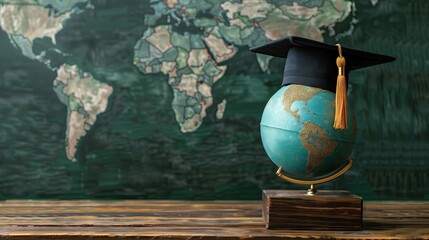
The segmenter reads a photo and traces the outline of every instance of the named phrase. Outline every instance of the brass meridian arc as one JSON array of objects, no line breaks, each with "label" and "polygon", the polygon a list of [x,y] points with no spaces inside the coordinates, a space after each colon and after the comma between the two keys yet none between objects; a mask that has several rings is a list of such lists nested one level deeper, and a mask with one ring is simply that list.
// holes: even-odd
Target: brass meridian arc
[{"label": "brass meridian arc", "polygon": [[313,180],[304,180],[296,179],[282,174],[282,167],[279,167],[279,168],[276,173],[280,178],[289,182],[296,184],[306,185],[310,185],[311,187],[308,191],[307,195],[313,195],[317,194],[317,191],[314,186],[315,184],[319,184],[327,182],[332,180],[340,176],[346,172],[347,170],[351,168],[352,164],[352,160],[353,159],[349,158],[349,162],[341,169],[333,174],[321,179]]}]

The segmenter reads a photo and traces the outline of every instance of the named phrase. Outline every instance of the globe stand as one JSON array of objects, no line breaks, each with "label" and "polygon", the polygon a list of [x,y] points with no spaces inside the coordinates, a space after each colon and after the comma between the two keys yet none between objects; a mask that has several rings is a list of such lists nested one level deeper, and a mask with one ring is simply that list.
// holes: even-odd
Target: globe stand
[{"label": "globe stand", "polygon": [[314,180],[305,180],[293,178],[284,174],[281,166],[276,173],[279,177],[289,182],[297,184],[310,185],[310,189],[306,192],[294,190],[263,190],[263,215],[266,228],[273,229],[294,229],[317,230],[360,230],[362,227],[362,198],[353,194],[349,191],[329,190],[316,191],[315,185],[330,181],[344,174],[352,165],[352,161],[350,158],[348,163],[340,168],[330,175]]},{"label": "globe stand", "polygon": [[318,192],[315,188],[314,184],[311,184],[310,187],[311,188],[307,190],[307,195],[313,196],[317,194],[318,194]]},{"label": "globe stand", "polygon": [[306,185],[310,185],[310,189],[308,189],[307,194],[313,196],[317,194],[318,192],[315,188],[315,184],[319,184],[327,182],[332,180],[340,176],[346,172],[347,170],[351,168],[353,162],[351,158],[349,158],[349,160],[347,164],[343,167],[336,171],[332,174],[319,179],[313,180],[304,180],[293,178],[283,174],[282,170],[282,166],[277,170],[276,175],[283,179],[287,181],[295,184]]}]

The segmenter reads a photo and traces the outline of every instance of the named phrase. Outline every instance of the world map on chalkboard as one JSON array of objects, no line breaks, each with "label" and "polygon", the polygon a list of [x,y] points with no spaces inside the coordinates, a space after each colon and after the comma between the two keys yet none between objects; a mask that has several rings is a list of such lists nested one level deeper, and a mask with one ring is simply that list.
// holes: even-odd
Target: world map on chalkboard
[{"label": "world map on chalkboard", "polygon": [[[286,36],[293,35],[331,43],[340,42],[355,48],[388,54],[397,49],[395,38],[381,37],[388,25],[403,29],[405,40],[424,30],[415,27],[426,15],[420,2],[406,4],[399,1],[297,0],[73,0],[0,0],[0,179],[0,197],[25,198],[53,197],[74,198],[103,197],[126,198],[231,198],[252,199],[259,196],[260,188],[285,186],[273,176],[273,168],[262,147],[259,134],[259,123],[263,108],[273,93],[277,91],[281,80],[284,60],[250,53],[249,48]],[[383,141],[401,141],[409,136],[407,128],[413,128],[419,137],[424,138],[427,115],[417,107],[408,109],[416,114],[416,120],[395,120],[388,114],[391,109],[376,105],[396,98],[387,94],[400,94],[397,90],[378,95],[382,81],[367,81],[368,78],[407,77],[408,72],[394,73],[402,67],[410,65],[409,60],[400,60],[393,65],[359,73],[349,83],[350,94],[360,96],[351,101],[351,106],[355,108],[359,127],[358,144],[355,156],[365,156],[365,149],[384,149]],[[383,189],[384,184],[374,177],[359,185],[364,166],[349,173],[355,177],[349,187],[373,196],[372,189]],[[417,95],[401,94],[403,103],[393,105],[398,107],[415,105]],[[369,124],[380,116],[391,119],[382,129]],[[358,148],[363,140],[375,143]],[[426,68],[421,67],[420,73],[425,74]],[[413,56],[420,56],[420,52],[413,52]]]},{"label": "world map on chalkboard", "polygon": [[[227,69],[227,64],[221,64],[232,58],[238,50],[237,46],[253,46],[290,35],[299,35],[319,40],[323,40],[320,28],[331,26],[344,20],[351,13],[352,3],[342,0],[332,0],[313,2],[303,1],[303,5],[292,1],[257,1],[251,0],[243,1],[175,0],[163,1],[151,1],[149,6],[155,13],[145,16],[145,23],[148,27],[134,46],[134,56],[129,56],[143,74],[157,73],[161,72],[167,76],[174,96],[171,106],[182,132],[192,132],[198,129],[206,116],[206,109],[213,105],[212,87],[221,79]],[[53,81],[54,90],[61,102],[67,106],[66,137],[66,151],[68,159],[74,160],[78,144],[95,123],[99,114],[105,112],[114,88],[100,79],[94,78],[90,71],[84,71],[75,64],[65,63],[53,67],[49,52],[54,51],[61,56],[67,56],[67,50],[57,46],[56,36],[73,16],[95,7],[86,0],[71,0],[67,1],[47,0],[24,0],[22,1],[3,1],[0,10],[1,27],[7,34],[12,44],[21,51],[24,56],[44,63],[46,67],[55,72],[57,76]],[[50,39],[52,46],[35,53],[34,48],[34,39]],[[258,64],[265,72],[268,68],[270,57],[257,55]],[[226,108],[227,98],[218,104],[217,118],[221,119]],[[179,30],[180,25],[186,26]]]}]

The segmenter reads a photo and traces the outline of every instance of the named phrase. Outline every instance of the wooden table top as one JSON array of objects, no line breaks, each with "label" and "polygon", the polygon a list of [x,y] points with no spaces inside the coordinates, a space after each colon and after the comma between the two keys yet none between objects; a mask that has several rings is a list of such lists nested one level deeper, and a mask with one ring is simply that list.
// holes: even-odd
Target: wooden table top
[{"label": "wooden table top", "polygon": [[364,229],[360,231],[307,231],[269,230],[265,229],[261,214],[261,202],[215,201],[200,202],[190,201],[141,201],[137,200],[115,201],[100,201],[80,200],[78,201],[6,201],[0,202],[0,237],[16,239],[86,239],[91,236],[100,239],[128,238],[179,239],[245,239],[258,238],[271,239],[307,237],[320,238],[365,239],[393,239],[418,238],[429,239],[429,202],[375,202],[365,201],[364,206]]}]

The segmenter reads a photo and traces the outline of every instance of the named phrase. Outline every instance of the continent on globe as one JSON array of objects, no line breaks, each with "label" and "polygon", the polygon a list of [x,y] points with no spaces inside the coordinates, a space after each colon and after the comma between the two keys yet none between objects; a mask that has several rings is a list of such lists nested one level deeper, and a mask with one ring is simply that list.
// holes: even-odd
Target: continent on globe
[{"label": "continent on globe", "polygon": [[299,136],[302,143],[308,153],[307,163],[306,167],[307,171],[307,175],[311,175],[313,169],[321,164],[327,157],[331,155],[336,148],[337,144],[334,140],[330,139],[328,135],[325,130],[317,124],[310,122],[305,122],[303,128],[300,132]]},{"label": "continent on globe", "polygon": [[53,81],[54,90],[61,102],[67,106],[68,117],[67,121],[66,142],[66,153],[68,159],[73,160],[76,152],[78,142],[80,138],[86,135],[86,133],[96,121],[98,115],[106,110],[108,103],[108,99],[113,91],[112,87],[93,78],[91,74],[81,71],[77,66],[62,64],[57,72],[57,78]]},{"label": "continent on globe", "polygon": [[[337,23],[343,21],[351,14],[353,5],[349,0],[322,0],[317,2],[297,1],[244,0],[240,1],[218,0],[153,0],[150,5],[154,10],[154,15],[145,15],[145,22],[149,27],[143,34],[142,38],[137,41],[134,47],[134,64],[145,74],[161,72],[168,76],[168,81],[173,91],[172,107],[182,132],[192,132],[198,129],[206,116],[206,109],[213,104],[212,87],[225,73],[227,65],[218,65],[233,57],[238,50],[238,46],[246,46],[250,47],[263,44],[269,41],[291,35],[300,36],[317,40],[323,40],[323,29],[328,28],[331,35],[336,34],[332,27]],[[268,71],[271,56],[257,55],[257,61],[263,71]],[[193,30],[191,34],[179,25],[183,23],[193,29],[200,29],[200,33]],[[299,118],[295,111],[295,116]]]},{"label": "continent on globe", "polygon": [[[325,130],[315,123],[308,121],[303,124],[303,128],[300,132],[300,139],[304,147],[308,151],[307,164],[307,174],[310,175],[313,169],[321,164],[326,157],[330,156],[335,149],[337,145],[335,141],[331,140]],[[314,97],[323,90],[318,88],[304,86],[300,85],[292,84],[283,92],[283,100],[284,110],[289,113],[300,122],[300,116],[298,111],[307,108],[298,108],[293,109],[292,104],[297,101],[303,102],[305,107],[309,100],[314,98]]]},{"label": "continent on globe", "polygon": [[300,121],[300,116],[298,113],[298,109],[292,110],[292,103],[296,101],[303,101],[305,105],[306,103],[307,105],[308,100],[312,98],[322,90],[318,88],[308,87],[292,84],[291,86],[284,91],[283,98],[284,110],[294,116],[297,120],[298,121]]}]

